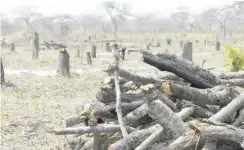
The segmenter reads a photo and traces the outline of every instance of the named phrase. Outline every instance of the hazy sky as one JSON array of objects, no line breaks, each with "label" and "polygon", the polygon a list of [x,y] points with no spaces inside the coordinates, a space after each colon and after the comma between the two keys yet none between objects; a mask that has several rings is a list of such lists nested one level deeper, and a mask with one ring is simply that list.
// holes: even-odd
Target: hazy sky
[{"label": "hazy sky", "polygon": [[[5,0],[1,2],[0,8],[1,12],[8,14],[12,13],[12,12],[18,8],[29,6],[34,6],[33,11],[41,12],[50,15],[48,14],[70,13],[75,15],[81,14],[87,12],[101,13],[101,6],[97,4],[105,0]],[[167,16],[168,15],[177,10],[177,8],[185,6],[190,8],[194,12],[200,12],[209,8],[214,7],[220,7],[225,5],[234,1],[235,0],[117,0],[115,1],[130,3],[133,9],[133,13],[138,13],[155,12],[159,12]]]}]

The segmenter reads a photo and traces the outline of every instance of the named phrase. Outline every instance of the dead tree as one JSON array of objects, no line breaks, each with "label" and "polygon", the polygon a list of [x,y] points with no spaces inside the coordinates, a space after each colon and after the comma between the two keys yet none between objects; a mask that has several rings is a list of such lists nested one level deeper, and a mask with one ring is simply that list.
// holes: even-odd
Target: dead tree
[{"label": "dead tree", "polygon": [[11,52],[14,52],[15,50],[15,45],[16,44],[12,43],[10,49]]},{"label": "dead tree", "polygon": [[2,57],[1,59],[1,85],[5,82],[4,69],[2,61]]},{"label": "dead tree", "polygon": [[219,51],[220,49],[220,41],[217,41],[216,44],[216,48],[215,46],[216,51]]},{"label": "dead tree", "polygon": [[105,49],[107,52],[111,52],[110,47],[110,43],[108,42],[107,41],[105,45]]},{"label": "dead tree", "polygon": [[92,49],[91,54],[92,54],[92,58],[96,58],[96,45],[92,45]]},{"label": "dead tree", "polygon": [[35,59],[37,59],[39,56],[39,49],[40,51],[39,44],[39,35],[36,31],[34,34],[34,46],[32,58]]},{"label": "dead tree", "polygon": [[87,62],[88,65],[92,65],[92,61],[90,52],[86,52]]},{"label": "dead tree", "polygon": [[192,61],[192,50],[193,52],[192,47],[192,42],[185,42],[183,45],[183,51],[181,56],[183,57],[181,58],[184,58],[188,60]]},{"label": "dead tree", "polygon": [[70,57],[67,51],[65,49],[62,51],[60,51],[59,56],[59,62],[58,66],[57,73],[64,76],[70,76],[70,70],[69,61],[69,57]]}]

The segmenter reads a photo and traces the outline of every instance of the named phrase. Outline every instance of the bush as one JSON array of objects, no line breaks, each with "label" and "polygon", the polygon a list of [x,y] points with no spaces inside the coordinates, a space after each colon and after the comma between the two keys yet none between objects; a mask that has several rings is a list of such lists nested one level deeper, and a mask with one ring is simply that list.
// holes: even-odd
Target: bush
[{"label": "bush", "polygon": [[244,50],[241,48],[230,45],[226,45],[225,47],[224,45],[225,51],[224,50],[225,56],[225,67],[227,67],[229,71],[233,71],[232,63],[235,63],[238,70],[238,71],[243,70],[244,70]]}]

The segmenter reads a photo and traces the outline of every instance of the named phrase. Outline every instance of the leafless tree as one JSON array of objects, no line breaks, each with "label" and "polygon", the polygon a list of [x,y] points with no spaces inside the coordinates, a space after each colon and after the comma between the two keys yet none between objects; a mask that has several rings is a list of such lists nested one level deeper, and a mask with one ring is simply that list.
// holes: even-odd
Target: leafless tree
[{"label": "leafless tree", "polygon": [[114,1],[105,1],[103,4],[103,6],[110,18],[112,22],[114,31],[115,38],[117,38],[117,33],[118,29],[122,22],[126,20],[127,17],[131,16],[130,10],[128,5],[126,4],[120,4]]}]

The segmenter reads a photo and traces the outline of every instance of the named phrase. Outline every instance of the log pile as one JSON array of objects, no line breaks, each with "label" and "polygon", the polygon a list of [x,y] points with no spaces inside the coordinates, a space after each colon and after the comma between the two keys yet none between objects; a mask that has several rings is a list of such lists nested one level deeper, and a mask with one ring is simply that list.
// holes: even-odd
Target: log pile
[{"label": "log pile", "polygon": [[97,91],[95,100],[91,100],[82,107],[77,109],[77,115],[66,119],[66,128],[52,130],[48,131],[57,135],[66,135],[71,148],[77,150],[153,150],[193,150],[197,149],[212,150],[220,150],[227,147],[233,150],[244,149],[244,131],[243,127],[244,115],[244,90],[237,84],[228,84],[229,80],[243,80],[243,73],[224,73],[217,75],[196,65],[189,61],[172,55],[160,54],[154,54],[147,52],[142,52],[143,61],[163,71],[172,72],[165,76],[149,77],[136,75],[127,71],[115,64],[109,65],[104,71],[111,75],[104,80],[104,85]]}]

